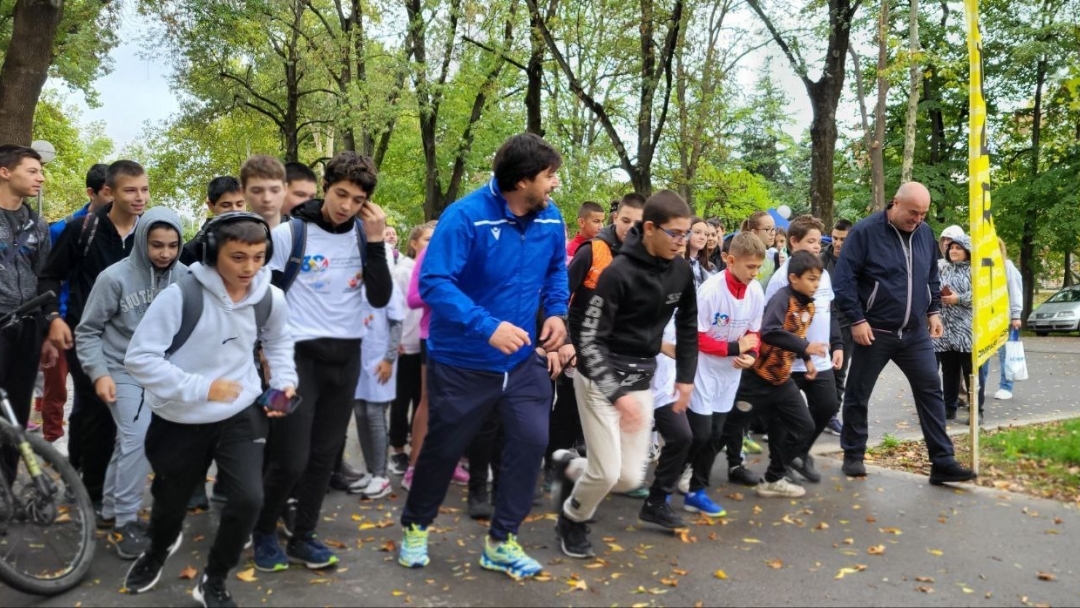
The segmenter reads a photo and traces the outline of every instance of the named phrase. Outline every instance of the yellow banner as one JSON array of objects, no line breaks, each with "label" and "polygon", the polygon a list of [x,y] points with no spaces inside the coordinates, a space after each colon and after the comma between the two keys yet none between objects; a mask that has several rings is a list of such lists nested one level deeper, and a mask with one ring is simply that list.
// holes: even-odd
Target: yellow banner
[{"label": "yellow banner", "polygon": [[987,133],[985,100],[983,95],[982,48],[979,26],[979,0],[965,0],[970,71],[969,100],[970,111],[969,128],[969,181],[970,235],[972,241],[973,303],[974,318],[973,353],[975,366],[979,366],[993,355],[1007,341],[1009,325],[1009,307],[1006,272],[991,214],[989,141]]}]

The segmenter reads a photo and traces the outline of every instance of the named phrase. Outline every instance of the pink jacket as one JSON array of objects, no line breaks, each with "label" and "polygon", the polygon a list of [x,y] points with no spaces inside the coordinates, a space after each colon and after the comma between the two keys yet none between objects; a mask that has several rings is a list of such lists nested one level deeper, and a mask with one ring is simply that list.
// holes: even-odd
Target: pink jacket
[{"label": "pink jacket", "polygon": [[423,311],[420,323],[420,339],[425,340],[429,337],[430,316],[431,312],[429,307],[424,303],[419,293],[419,278],[424,258],[426,253],[426,249],[417,255],[415,263],[410,279],[407,297],[407,303],[409,307],[415,309],[419,308]]}]

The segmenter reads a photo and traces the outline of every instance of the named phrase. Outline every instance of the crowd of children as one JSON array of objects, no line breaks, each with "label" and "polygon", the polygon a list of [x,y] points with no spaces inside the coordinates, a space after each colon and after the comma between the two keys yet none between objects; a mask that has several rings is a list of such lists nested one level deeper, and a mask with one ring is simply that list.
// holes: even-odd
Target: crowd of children
[{"label": "crowd of children", "polygon": [[[519,526],[534,504],[539,474],[555,500],[560,549],[573,558],[592,556],[588,525],[608,492],[640,492],[640,520],[674,530],[687,526],[670,501],[681,490],[683,511],[722,518],[727,511],[714,500],[712,472],[719,453],[726,450],[728,481],[754,487],[762,497],[798,498],[821,477],[809,451],[822,432],[837,426],[853,344],[850,315],[866,294],[847,294],[845,312],[836,309],[833,273],[852,224],[842,220],[832,230],[830,248],[821,250],[825,226],[812,216],[797,217],[781,232],[769,212],[754,212],[729,239],[719,219],[701,220],[675,191],[627,195],[612,205],[611,225],[597,202],[582,203],[572,239],[551,199],[562,157],[537,135],[522,135],[509,139],[495,155],[492,181],[409,233],[402,253],[385,214],[372,200],[378,180],[372,159],[346,151],[327,161],[321,182],[306,165],[253,155],[240,168],[239,177],[217,176],[207,186],[208,222],[185,244],[180,217],[165,207],[148,208],[150,187],[144,168],[128,159],[93,167],[87,177],[88,206],[56,224],[53,244],[41,219],[21,201],[41,187],[40,159],[28,148],[0,146],[3,311],[48,290],[64,295],[43,306],[44,327],[2,335],[0,382],[9,388],[21,423],[29,418],[28,370],[9,363],[32,354],[51,370],[61,353],[75,385],[69,449],[120,558],[134,560],[124,586],[133,594],[151,590],[180,542],[186,512],[210,507],[203,479],[216,464],[215,498],[223,503],[218,531],[193,596],[204,605],[235,605],[224,583],[249,544],[256,569],[275,573],[295,563],[314,569],[336,565],[340,559],[317,535],[324,496],[332,486],[374,501],[389,495],[396,475],[409,494],[401,519],[404,533],[397,561],[410,568],[428,564],[428,533],[451,482],[469,483],[469,515],[492,522],[481,556],[481,566],[525,579],[542,568],[516,541]],[[969,251],[963,236],[953,236],[942,271],[944,305],[964,304]],[[955,381],[968,340],[949,331],[963,312],[947,309],[944,335],[936,339],[948,383]],[[743,440],[752,424],[767,429],[770,461],[762,477],[749,469]],[[343,455],[349,421],[355,420],[364,469],[353,473]],[[662,441],[652,483],[644,484],[654,428]],[[153,472],[150,523],[140,520],[145,480]],[[955,411],[955,387],[945,386],[947,412]]]}]

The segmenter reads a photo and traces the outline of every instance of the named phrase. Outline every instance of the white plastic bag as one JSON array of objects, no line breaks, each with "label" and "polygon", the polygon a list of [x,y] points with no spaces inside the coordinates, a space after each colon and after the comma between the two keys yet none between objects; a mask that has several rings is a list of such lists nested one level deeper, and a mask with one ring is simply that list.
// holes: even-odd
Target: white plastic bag
[{"label": "white plastic bag", "polygon": [[1022,342],[1018,340],[1009,340],[1005,346],[1006,350],[1005,363],[1005,378],[1010,381],[1020,381],[1028,379],[1028,373],[1026,363],[1026,358]]}]

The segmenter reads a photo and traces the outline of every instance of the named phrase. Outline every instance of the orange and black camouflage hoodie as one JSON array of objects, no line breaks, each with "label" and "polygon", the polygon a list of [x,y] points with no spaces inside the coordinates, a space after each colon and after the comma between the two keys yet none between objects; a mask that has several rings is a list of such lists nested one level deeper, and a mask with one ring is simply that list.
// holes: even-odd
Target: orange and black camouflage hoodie
[{"label": "orange and black camouflage hoodie", "polygon": [[790,378],[792,366],[796,356],[808,362],[811,357],[806,351],[810,344],[805,338],[815,312],[814,298],[792,290],[791,286],[786,286],[772,296],[766,305],[762,320],[760,354],[752,368],[757,375],[773,385],[781,385]]}]

